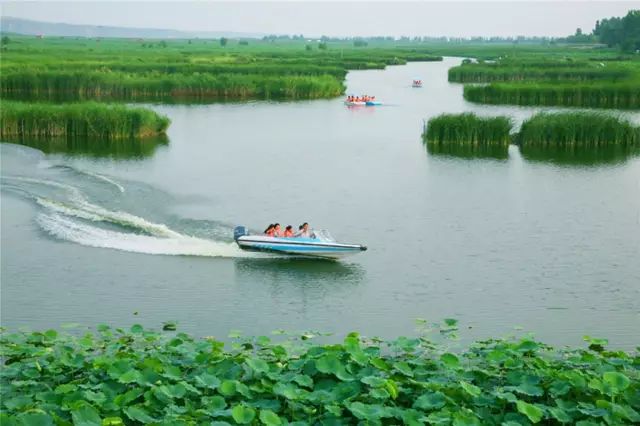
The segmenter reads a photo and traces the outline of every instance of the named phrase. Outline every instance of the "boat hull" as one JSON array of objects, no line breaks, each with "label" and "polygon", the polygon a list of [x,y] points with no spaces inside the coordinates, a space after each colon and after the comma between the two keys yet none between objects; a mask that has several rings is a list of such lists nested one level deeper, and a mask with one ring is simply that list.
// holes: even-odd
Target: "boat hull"
[{"label": "boat hull", "polygon": [[365,246],[352,244],[344,244],[333,242],[329,242],[308,238],[275,238],[266,236],[250,235],[244,235],[235,239],[240,248],[246,250],[279,253],[290,255],[331,259],[339,259],[365,251],[367,249]]}]

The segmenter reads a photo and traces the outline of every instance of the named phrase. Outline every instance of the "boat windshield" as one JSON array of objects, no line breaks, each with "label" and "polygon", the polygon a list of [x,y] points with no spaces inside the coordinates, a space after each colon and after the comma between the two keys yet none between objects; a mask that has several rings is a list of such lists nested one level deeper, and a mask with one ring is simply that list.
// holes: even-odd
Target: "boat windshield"
[{"label": "boat windshield", "polygon": [[335,240],[331,235],[328,230],[313,230],[313,233],[316,239],[323,241],[331,242],[335,242]]}]

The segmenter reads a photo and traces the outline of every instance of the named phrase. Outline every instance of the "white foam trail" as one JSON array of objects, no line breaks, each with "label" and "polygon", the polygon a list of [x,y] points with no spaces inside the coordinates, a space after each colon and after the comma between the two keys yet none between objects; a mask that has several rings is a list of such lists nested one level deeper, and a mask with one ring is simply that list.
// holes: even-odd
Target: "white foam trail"
[{"label": "white foam trail", "polygon": [[[58,182],[22,177],[3,177],[3,179],[44,185],[65,190],[70,197],[66,202],[58,201],[36,195],[21,187],[12,185],[8,188],[24,193],[28,197],[33,199],[46,211],[38,215],[37,221],[42,228],[51,235],[61,239],[92,247],[107,248],[131,252],[166,255],[181,255],[215,257],[264,257],[268,255],[243,251],[234,243],[226,243],[184,235],[169,228],[165,225],[151,222],[127,212],[109,210],[89,202],[78,188]],[[125,226],[144,231],[147,234],[127,233],[107,229],[72,219],[75,218],[95,222],[104,222]]]},{"label": "white foam trail", "polygon": [[55,165],[54,167],[59,167],[67,169],[72,170],[77,173],[82,174],[107,183],[111,185],[116,187],[121,193],[125,193],[125,188],[119,183],[112,178],[105,175],[100,174],[64,165]]},{"label": "white foam trail", "polygon": [[113,249],[131,252],[162,255],[179,255],[217,257],[253,257],[252,253],[244,252],[232,243],[222,243],[193,237],[183,236],[172,238],[160,238],[152,236],[126,233],[103,229],[86,224],[80,223],[56,213],[48,214],[41,213],[36,220],[45,231],[58,238],[87,246]]},{"label": "white foam trail", "polygon": [[86,200],[79,189],[70,185],[64,184],[56,181],[52,181],[16,176],[2,176],[2,179],[31,183],[37,184],[44,185],[57,188],[62,189],[68,192],[73,200],[83,202]]},{"label": "white foam trail", "polygon": [[[62,203],[54,202],[48,199],[47,207],[69,216],[74,216],[95,221],[105,221],[142,230],[154,236],[179,238],[185,236],[168,228],[166,225],[150,222],[142,218],[123,211],[114,211],[106,209],[86,201],[82,201],[73,206],[66,205]],[[86,216],[96,217],[94,219]]]},{"label": "white foam trail", "polygon": [[140,217],[125,212],[109,210],[88,202],[79,189],[75,187],[55,181],[51,181],[22,177],[2,177],[6,179],[43,185],[63,189],[70,193],[71,204],[60,202],[45,198],[36,197],[37,203],[44,207],[69,216],[73,216],[94,221],[107,221],[112,223],[140,229],[152,235],[167,237],[182,237],[183,235],[171,230],[167,226],[150,222]]},{"label": "white foam trail", "polygon": [[125,188],[120,184],[111,178],[101,174],[85,171],[76,169],[76,171],[82,174],[93,177],[98,180],[104,181],[105,182],[116,187],[121,193],[125,193]]}]

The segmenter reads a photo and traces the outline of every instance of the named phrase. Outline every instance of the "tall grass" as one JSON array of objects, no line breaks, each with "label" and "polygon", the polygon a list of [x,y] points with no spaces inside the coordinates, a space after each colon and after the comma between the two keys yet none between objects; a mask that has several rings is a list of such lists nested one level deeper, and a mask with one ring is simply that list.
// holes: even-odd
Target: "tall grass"
[{"label": "tall grass", "polygon": [[511,120],[507,117],[480,117],[472,113],[466,113],[462,114],[443,114],[430,119],[428,122],[423,136],[428,145],[455,145],[488,146],[501,146],[506,148],[510,142],[510,132],[512,125]]},{"label": "tall grass", "polygon": [[13,102],[3,101],[0,110],[0,138],[26,138],[87,137],[105,139],[145,138],[159,135],[165,132],[169,124],[169,119],[145,108],[134,108],[118,105],[109,105],[90,102],[60,105]]},{"label": "tall grass", "polygon": [[484,65],[475,65],[464,65],[451,68],[448,72],[448,80],[451,82],[470,83],[518,81],[534,80],[541,81],[582,81],[605,80],[615,81],[620,80],[629,76],[630,72],[624,69],[598,68],[536,68],[517,66],[519,67],[503,67]]},{"label": "tall grass", "polygon": [[312,99],[338,96],[344,92],[343,82],[348,69],[381,69],[388,65],[404,64],[410,61],[441,60],[441,57],[430,54],[424,47],[400,48],[390,44],[375,47],[334,49],[305,51],[305,44],[258,42],[237,49],[231,45],[225,48],[204,39],[191,43],[179,40],[159,42],[126,40],[56,39],[37,40],[18,36],[3,56],[0,66],[0,96],[17,100],[45,100],[65,101],[86,99],[136,101],[207,101],[241,99]]},{"label": "tall grass", "polygon": [[577,84],[511,83],[492,83],[488,85],[465,85],[463,94],[466,100],[479,103],[496,104],[561,106],[600,108],[633,109],[640,108],[640,84],[633,82],[617,83],[600,82],[589,84],[581,83]]},{"label": "tall grass", "polygon": [[524,121],[518,134],[516,140],[524,148],[528,147],[567,148],[583,147],[594,148],[613,146],[633,146],[640,145],[640,128],[634,126],[627,121],[614,116],[588,112],[571,112],[567,113],[540,113]]},{"label": "tall grass", "polygon": [[162,73],[134,74],[115,72],[81,72],[59,71],[35,72],[24,72],[0,76],[1,89],[0,94],[6,98],[24,100],[72,100],[99,99],[137,101],[172,98],[177,99],[246,99],[250,98],[267,99],[309,99],[338,96],[345,90],[340,80],[328,75],[316,76],[270,76],[226,74],[218,75],[196,73],[190,74],[166,74]]}]

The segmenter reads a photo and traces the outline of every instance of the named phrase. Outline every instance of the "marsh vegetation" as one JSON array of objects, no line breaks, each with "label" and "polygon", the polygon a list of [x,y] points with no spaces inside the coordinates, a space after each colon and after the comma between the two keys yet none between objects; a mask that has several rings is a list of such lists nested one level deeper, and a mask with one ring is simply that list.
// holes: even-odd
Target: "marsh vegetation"
[{"label": "marsh vegetation", "polygon": [[3,101],[0,111],[0,136],[4,139],[61,138],[96,138],[106,140],[153,137],[164,134],[169,124],[169,119],[145,108],[135,108],[118,105],[103,104],[91,102],[56,105],[43,103],[30,103]]}]

